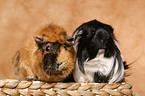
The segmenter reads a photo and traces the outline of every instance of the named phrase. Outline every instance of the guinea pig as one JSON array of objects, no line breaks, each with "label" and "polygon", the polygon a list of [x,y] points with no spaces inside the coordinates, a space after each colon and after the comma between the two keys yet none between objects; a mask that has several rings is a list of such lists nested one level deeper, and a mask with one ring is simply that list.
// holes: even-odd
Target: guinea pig
[{"label": "guinea pig", "polygon": [[109,25],[102,23],[96,20],[92,20],[81,25],[75,30],[73,34],[74,42],[74,47],[76,51],[77,57],[76,62],[76,66],[74,72],[74,78],[76,82],[89,82],[108,83],[116,83],[123,82],[124,80],[124,67],[125,61],[123,65],[123,63],[120,51],[118,47],[117,41],[113,33],[114,29]]},{"label": "guinea pig", "polygon": [[61,27],[57,25],[53,24],[49,24],[45,26],[44,26],[41,28],[35,33],[33,38],[29,39],[22,49],[18,50],[16,53],[16,54],[13,59],[12,63],[14,67],[15,73],[21,81],[22,80],[40,80],[48,82],[52,82],[63,81],[71,74],[74,69],[76,60],[76,56],[75,51],[72,45],[72,41],[73,39],[71,37],[67,36],[66,31]]}]

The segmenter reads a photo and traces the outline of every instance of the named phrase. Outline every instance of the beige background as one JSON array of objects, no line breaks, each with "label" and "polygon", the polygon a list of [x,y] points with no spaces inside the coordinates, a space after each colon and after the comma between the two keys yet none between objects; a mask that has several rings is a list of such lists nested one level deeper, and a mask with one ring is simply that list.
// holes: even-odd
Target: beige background
[{"label": "beige background", "polygon": [[145,38],[145,4],[144,0],[0,0],[0,79],[11,78],[15,78],[12,68],[11,63],[11,59],[17,50],[23,46],[25,40],[35,32],[42,25],[53,22],[62,26],[67,30],[70,36],[75,29],[75,28],[84,22],[94,19],[97,19],[105,23],[112,25],[115,30],[115,34],[119,42],[120,49],[124,57],[123,59],[130,63],[137,59],[137,61],[132,64],[130,69],[127,71],[132,75],[128,77],[127,76],[126,81],[132,84],[134,93],[141,95],[145,95]]}]

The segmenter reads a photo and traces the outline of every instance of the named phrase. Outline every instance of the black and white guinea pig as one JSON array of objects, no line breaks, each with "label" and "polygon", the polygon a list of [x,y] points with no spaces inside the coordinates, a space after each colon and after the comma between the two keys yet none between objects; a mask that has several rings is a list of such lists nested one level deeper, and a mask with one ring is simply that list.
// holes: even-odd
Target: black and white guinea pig
[{"label": "black and white guinea pig", "polygon": [[114,30],[111,26],[100,22],[96,20],[92,20],[81,25],[75,30],[73,34],[74,42],[74,46],[77,54],[76,65],[73,76],[76,82],[90,82],[109,83],[116,83],[123,82],[124,80],[124,66],[125,62],[123,63],[121,56],[120,50],[119,50],[117,45],[117,41],[114,36],[113,32]]}]

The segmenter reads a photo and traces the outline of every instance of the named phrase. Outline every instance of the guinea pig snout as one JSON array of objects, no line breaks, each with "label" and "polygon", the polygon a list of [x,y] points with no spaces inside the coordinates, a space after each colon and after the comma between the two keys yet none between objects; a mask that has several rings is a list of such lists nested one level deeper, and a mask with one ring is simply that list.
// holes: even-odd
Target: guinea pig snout
[{"label": "guinea pig snout", "polygon": [[58,62],[57,59],[57,55],[53,54],[46,54],[43,59],[43,69],[48,75],[55,74],[61,74],[61,66],[63,62]]},{"label": "guinea pig snout", "polygon": [[103,40],[99,40],[95,38],[96,39],[92,39],[92,46],[94,46],[94,48],[99,49],[104,49],[105,48],[105,44]]},{"label": "guinea pig snout", "polygon": [[45,65],[43,69],[44,69],[44,70],[48,75],[55,74],[61,74],[61,66],[60,68],[61,63],[57,63],[53,64],[49,64]]}]

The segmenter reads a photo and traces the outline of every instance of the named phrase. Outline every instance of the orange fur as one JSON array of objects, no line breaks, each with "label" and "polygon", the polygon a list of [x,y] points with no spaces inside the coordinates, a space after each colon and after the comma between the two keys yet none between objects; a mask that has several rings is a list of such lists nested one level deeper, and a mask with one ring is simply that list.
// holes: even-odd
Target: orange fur
[{"label": "orange fur", "polygon": [[[37,77],[39,81],[40,80],[46,81],[48,82],[52,82],[61,81],[65,79],[73,70],[75,65],[75,55],[76,55],[74,50],[72,46],[66,47],[66,50],[64,46],[66,45],[70,45],[71,43],[66,40],[67,37],[66,32],[64,29],[56,25],[51,24],[41,28],[34,36],[39,36],[43,37],[43,41],[42,41],[38,39],[35,40],[31,38],[25,45],[23,48],[18,51],[17,52],[13,59],[13,63],[15,71],[15,74],[18,75],[19,79],[22,80],[27,79],[28,75],[30,77]],[[52,53],[58,53],[58,55],[56,59],[58,63],[60,62],[64,62],[60,65],[61,70],[57,73],[53,73],[50,75],[46,73],[43,69],[44,64],[43,63],[43,59],[45,54],[48,54],[44,52],[42,52],[42,50],[39,50],[36,42],[34,41],[43,42],[49,42],[46,44],[51,46],[51,45],[56,43],[56,42],[60,44],[61,45],[59,50],[61,51],[57,52],[54,50],[53,49]],[[42,46],[42,49],[44,47],[46,46]],[[53,58],[49,59],[52,60]]]}]

